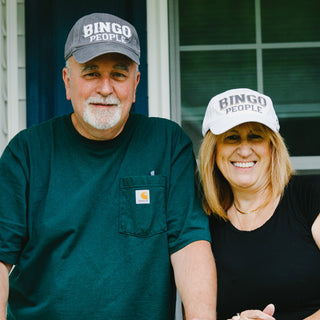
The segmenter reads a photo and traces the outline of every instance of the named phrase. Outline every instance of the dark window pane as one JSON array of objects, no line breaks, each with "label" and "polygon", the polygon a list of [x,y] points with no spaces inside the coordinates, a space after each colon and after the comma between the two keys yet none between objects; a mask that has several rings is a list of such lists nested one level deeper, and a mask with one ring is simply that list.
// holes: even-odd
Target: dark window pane
[{"label": "dark window pane", "polygon": [[286,144],[289,150],[291,156],[320,156],[320,141],[319,137],[320,117],[315,117],[313,118],[308,118],[300,119],[296,118],[280,119],[280,133],[285,139]]},{"label": "dark window pane", "polygon": [[262,40],[264,43],[281,42],[320,41],[319,23],[320,1],[316,0],[293,1],[291,0],[268,0],[266,1],[261,1],[261,12],[262,34]]},{"label": "dark window pane", "polygon": [[291,156],[320,155],[319,123],[320,125],[320,97],[319,93],[320,83],[320,48],[307,48],[305,49],[264,50],[263,54],[264,70],[264,89],[265,93],[271,96],[274,102],[277,113],[280,119],[280,123],[281,127],[280,131],[287,143]]},{"label": "dark window pane", "polygon": [[182,90],[181,94],[182,104],[185,106],[193,106],[206,105],[212,96],[226,90],[237,87],[249,87],[256,90],[256,55],[254,50],[237,50],[237,51],[193,52],[181,52],[181,84]]},{"label": "dark window pane", "polygon": [[254,50],[240,50],[238,51],[190,52],[181,52],[181,100],[182,126],[190,136],[194,142],[196,154],[200,144],[201,134],[201,126],[207,104],[213,96],[229,89],[240,87],[247,87],[256,90],[257,86],[256,61],[256,54]]},{"label": "dark window pane", "polygon": [[251,43],[255,42],[255,14],[254,0],[229,1],[221,0],[217,1],[207,0],[182,0],[179,5],[180,35],[180,45],[228,44]]},{"label": "dark window pane", "polygon": [[320,103],[320,97],[319,93],[320,83],[320,48],[306,48],[300,49],[263,50],[263,65],[264,91],[272,97],[276,98],[279,104],[293,104],[316,103]]}]

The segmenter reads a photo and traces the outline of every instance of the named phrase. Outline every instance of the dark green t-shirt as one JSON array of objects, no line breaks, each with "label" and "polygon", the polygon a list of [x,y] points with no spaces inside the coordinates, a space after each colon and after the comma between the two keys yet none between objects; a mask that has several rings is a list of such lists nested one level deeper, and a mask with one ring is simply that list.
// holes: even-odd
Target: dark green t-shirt
[{"label": "dark green t-shirt", "polygon": [[131,113],[122,134],[110,141],[92,141],[81,136],[73,127],[70,115],[57,118],[19,133],[10,143],[4,152],[0,161],[0,260],[16,265],[10,277],[9,319],[29,320],[60,319],[169,320],[174,319],[175,291],[170,255],[195,240],[210,240],[207,219],[201,208],[201,202],[195,198],[194,179],[194,161],[191,142],[178,125],[165,119],[149,118]]}]

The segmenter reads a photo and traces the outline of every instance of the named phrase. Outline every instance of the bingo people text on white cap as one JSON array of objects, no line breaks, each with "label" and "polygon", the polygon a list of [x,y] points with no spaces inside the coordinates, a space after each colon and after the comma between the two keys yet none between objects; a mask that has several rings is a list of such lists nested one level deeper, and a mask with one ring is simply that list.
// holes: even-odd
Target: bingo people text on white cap
[{"label": "bingo people text on white cap", "polygon": [[106,53],[119,53],[127,56],[139,65],[140,61],[140,48],[139,39],[136,30],[131,24],[124,20],[111,14],[99,13],[94,13],[80,18],[74,25],[69,33],[65,46],[65,51],[64,56],[66,61],[72,55],[78,63],[84,63],[96,57]]},{"label": "bingo people text on white cap", "polygon": [[218,135],[223,133],[236,126],[246,122],[257,122],[265,125],[275,132],[279,132],[280,125],[274,109],[272,101],[269,97],[251,89],[243,88],[239,88],[226,91],[213,97],[208,104],[202,126],[202,133],[204,137],[209,129],[213,134]]}]

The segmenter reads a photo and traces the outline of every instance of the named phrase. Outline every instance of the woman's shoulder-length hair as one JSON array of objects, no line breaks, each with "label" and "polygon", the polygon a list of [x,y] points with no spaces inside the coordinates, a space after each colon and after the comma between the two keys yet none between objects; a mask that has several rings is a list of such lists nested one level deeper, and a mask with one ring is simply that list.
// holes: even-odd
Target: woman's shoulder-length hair
[{"label": "woman's shoulder-length hair", "polygon": [[[209,130],[206,134],[202,142],[199,153],[199,167],[198,167],[203,196],[203,208],[207,214],[215,214],[228,221],[226,212],[233,203],[233,194],[230,186],[228,182],[221,173],[216,164],[216,148],[217,142],[221,135],[215,135]],[[248,126],[259,129],[265,137],[270,140],[271,150],[271,163],[269,173],[271,195],[269,200],[282,194],[286,186],[294,172],[290,161],[290,157],[286,146],[284,140],[280,134],[273,131],[264,125],[257,123],[248,123]]]}]

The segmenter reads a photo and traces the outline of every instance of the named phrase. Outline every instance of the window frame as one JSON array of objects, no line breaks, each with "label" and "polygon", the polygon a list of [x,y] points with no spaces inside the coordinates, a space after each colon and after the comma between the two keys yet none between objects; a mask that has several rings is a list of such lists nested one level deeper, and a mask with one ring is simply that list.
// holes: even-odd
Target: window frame
[{"label": "window frame", "polygon": [[[180,67],[180,53],[185,52],[217,51],[248,50],[256,50],[257,90],[264,93],[263,70],[263,50],[268,49],[286,49],[309,48],[320,48],[320,41],[310,42],[288,42],[266,43],[262,43],[261,12],[261,0],[255,0],[255,26],[256,36],[255,43],[244,44],[210,45],[180,45],[179,36],[179,0],[168,0],[169,18],[170,61],[171,107],[171,118],[181,125],[181,90]],[[319,156],[291,156],[293,166],[298,172],[305,173],[309,173],[313,172],[320,173],[320,149]]]}]

